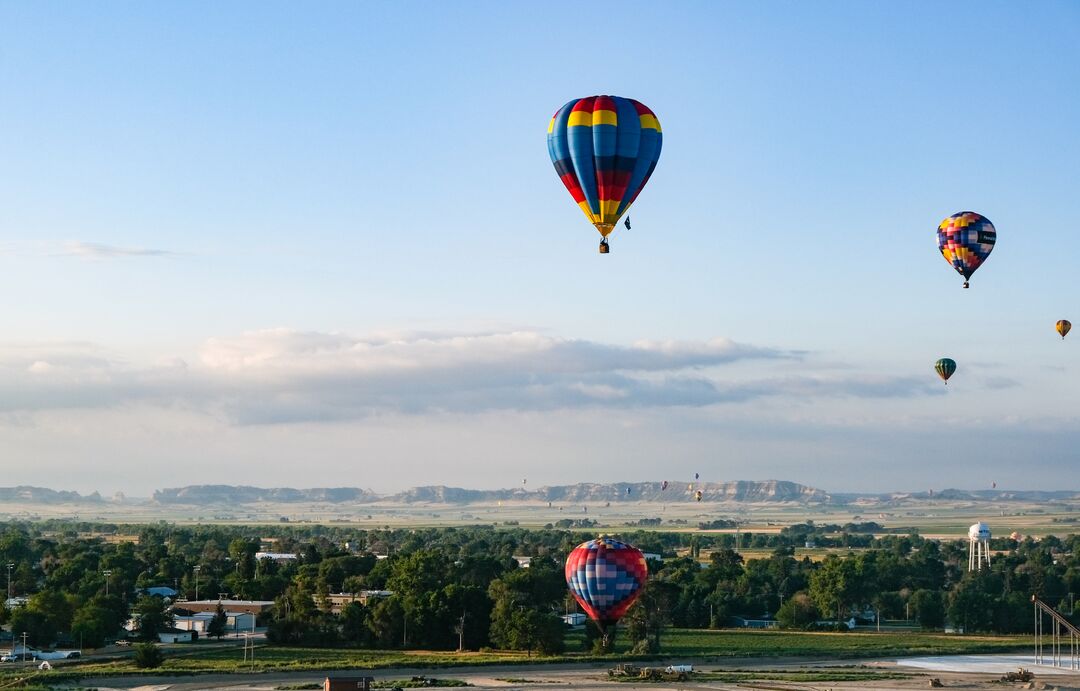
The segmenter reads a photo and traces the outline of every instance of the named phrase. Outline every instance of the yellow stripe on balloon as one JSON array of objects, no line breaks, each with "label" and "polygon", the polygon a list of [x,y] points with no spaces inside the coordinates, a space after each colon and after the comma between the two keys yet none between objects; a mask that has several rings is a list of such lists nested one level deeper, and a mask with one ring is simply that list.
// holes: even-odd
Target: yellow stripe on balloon
[{"label": "yellow stripe on balloon", "polygon": [[651,114],[643,114],[639,116],[642,129],[654,129],[658,132],[660,132],[661,128],[660,124],[655,116]]},{"label": "yellow stripe on balloon", "polygon": [[600,212],[600,220],[610,223],[614,223],[617,219],[616,215],[622,200],[599,200]]},{"label": "yellow stripe on balloon", "polygon": [[575,111],[570,114],[567,127],[580,126],[591,126],[593,121],[591,112]]},{"label": "yellow stripe on balloon", "polygon": [[550,120],[547,132],[550,136],[553,132],[554,126],[556,119],[555,117],[552,117],[551,122]]},{"label": "yellow stripe on balloon", "polygon": [[588,200],[577,203],[579,206],[589,220],[589,221],[594,223],[599,221],[599,217],[594,214],[591,209]]},{"label": "yellow stripe on balloon", "polygon": [[593,112],[592,123],[593,126],[602,125],[617,125],[617,116],[616,112],[609,110],[599,110]]}]

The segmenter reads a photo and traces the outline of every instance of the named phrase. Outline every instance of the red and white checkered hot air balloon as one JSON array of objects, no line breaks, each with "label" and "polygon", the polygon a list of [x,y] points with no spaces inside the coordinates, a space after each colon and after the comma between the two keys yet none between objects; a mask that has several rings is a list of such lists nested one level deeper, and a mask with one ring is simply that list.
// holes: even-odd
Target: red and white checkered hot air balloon
[{"label": "red and white checkered hot air balloon", "polygon": [[606,640],[617,622],[640,596],[648,576],[646,561],[642,552],[629,544],[607,537],[602,537],[581,544],[572,551],[566,560],[565,575],[569,589],[586,614],[597,623]]}]

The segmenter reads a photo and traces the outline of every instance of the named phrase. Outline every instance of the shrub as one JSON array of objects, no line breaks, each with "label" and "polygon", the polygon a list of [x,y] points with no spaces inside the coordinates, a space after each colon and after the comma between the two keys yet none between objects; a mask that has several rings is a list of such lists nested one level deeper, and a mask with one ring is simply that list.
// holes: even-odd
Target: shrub
[{"label": "shrub", "polygon": [[152,643],[142,643],[135,646],[134,662],[137,668],[148,669],[160,667],[163,663],[164,659],[164,655],[156,644]]}]

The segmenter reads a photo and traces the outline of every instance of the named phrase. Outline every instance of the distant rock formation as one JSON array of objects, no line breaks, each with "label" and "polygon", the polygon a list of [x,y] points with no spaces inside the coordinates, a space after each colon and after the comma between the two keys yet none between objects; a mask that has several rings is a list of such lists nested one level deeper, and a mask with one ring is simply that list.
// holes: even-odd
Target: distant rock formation
[{"label": "distant rock formation", "polygon": [[153,493],[152,501],[163,504],[247,504],[259,502],[280,502],[359,503],[376,501],[381,498],[372,491],[358,488],[313,488],[309,489],[275,488],[266,489],[248,486],[214,485],[196,485],[158,490]]},{"label": "distant rock formation", "polygon": [[245,486],[203,485],[159,490],[154,493],[153,501],[163,504],[248,504],[258,502],[372,503],[381,501],[402,504],[426,503],[443,504],[462,504],[504,501],[532,501],[588,504],[597,502],[680,501],[692,499],[695,491],[703,491],[703,501],[824,503],[830,500],[829,494],[821,490],[786,481],[742,481],[718,483],[694,483],[691,491],[689,481],[670,482],[668,490],[661,490],[661,483],[581,483],[573,485],[541,487],[534,490],[522,488],[491,490],[479,490],[442,486],[415,487],[393,495],[381,496],[367,490],[352,488],[327,488],[305,489],[279,488],[265,489]]},{"label": "distant rock formation", "polygon": [[74,491],[57,491],[52,489],[29,486],[18,486],[16,487],[0,488],[0,501],[17,502],[29,502],[49,504],[56,503],[99,503],[103,500],[97,492],[85,497]]},{"label": "distant rock formation", "polygon": [[[484,490],[442,486],[420,486],[390,495],[380,495],[368,489],[342,487],[297,489],[223,485],[197,485],[156,490],[151,501],[162,505],[229,506],[260,503],[367,504],[428,504],[459,505],[508,501],[590,505],[599,503],[668,502],[693,502],[695,492],[701,489],[705,503],[769,503],[846,505],[852,507],[921,505],[944,501],[961,502],[1047,502],[1080,500],[1080,490],[970,490],[948,489],[921,492],[865,493],[831,493],[794,482],[773,480],[763,481],[698,482],[671,480],[664,491],[660,482],[621,483],[583,483],[545,487]],[[89,505],[139,503],[145,500],[127,498],[119,491],[106,501],[97,491],[88,495],[29,486],[0,488],[0,502],[50,504],[77,503]]]}]

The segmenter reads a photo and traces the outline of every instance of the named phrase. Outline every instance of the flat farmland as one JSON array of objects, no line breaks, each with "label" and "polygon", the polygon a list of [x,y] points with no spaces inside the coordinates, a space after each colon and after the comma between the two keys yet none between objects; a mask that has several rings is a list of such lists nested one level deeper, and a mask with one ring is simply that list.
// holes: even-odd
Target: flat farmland
[{"label": "flat farmland", "polygon": [[[0,503],[0,519],[20,521],[55,519],[122,524],[135,524],[165,521],[181,524],[338,525],[367,529],[390,527],[432,527],[478,525],[540,527],[567,519],[588,519],[596,522],[598,530],[634,529],[716,534],[735,533],[735,528],[701,531],[698,525],[720,519],[738,520],[740,533],[777,533],[786,526],[811,521],[817,524],[839,524],[871,521],[881,525],[886,533],[913,530],[926,537],[949,539],[965,537],[969,525],[980,520],[987,522],[997,537],[1016,532],[1029,536],[1066,535],[1080,529],[1080,502],[1039,503],[1001,500],[971,501],[919,500],[900,503],[829,505],[777,503],[716,503],[685,501],[662,503],[625,501],[587,505],[510,501],[492,504],[351,504],[264,502],[236,505],[200,506],[131,501],[122,503]],[[660,519],[660,525],[639,526],[641,519]]]}]

